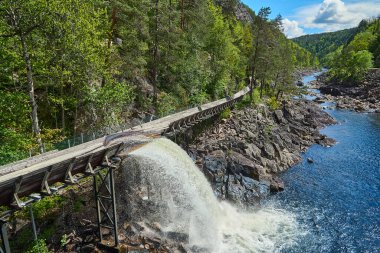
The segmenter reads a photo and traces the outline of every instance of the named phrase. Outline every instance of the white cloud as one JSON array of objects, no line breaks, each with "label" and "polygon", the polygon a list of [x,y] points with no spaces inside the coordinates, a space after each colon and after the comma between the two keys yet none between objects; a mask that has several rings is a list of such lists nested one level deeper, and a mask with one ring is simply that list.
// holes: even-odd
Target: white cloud
[{"label": "white cloud", "polygon": [[361,20],[373,17],[380,15],[380,0],[369,1],[371,0],[349,3],[339,0],[325,0],[320,4],[312,5],[298,9],[297,13],[294,17],[303,28],[316,28],[321,29],[324,31],[334,31],[354,27],[358,25]]},{"label": "white cloud", "polygon": [[350,22],[351,22],[354,17],[350,16],[344,2],[340,0],[324,0],[324,1],[321,5],[316,16],[315,15],[314,23],[319,24],[344,24]]},{"label": "white cloud", "polygon": [[291,38],[297,37],[303,35],[304,35],[304,33],[303,29],[299,27],[299,25],[297,21],[292,21],[286,18],[282,20],[282,23],[283,31],[286,36],[286,37]]}]

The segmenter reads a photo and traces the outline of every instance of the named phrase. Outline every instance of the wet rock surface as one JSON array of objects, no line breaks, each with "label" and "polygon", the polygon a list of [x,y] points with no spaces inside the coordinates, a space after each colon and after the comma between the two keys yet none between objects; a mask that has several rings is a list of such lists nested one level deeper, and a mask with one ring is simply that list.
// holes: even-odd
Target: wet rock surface
[{"label": "wet rock surface", "polygon": [[310,146],[315,143],[325,146],[331,146],[335,141],[321,134],[317,131],[327,125],[337,123],[334,119],[318,107],[316,102],[299,100],[284,103],[279,109],[272,111],[263,105],[232,111],[230,118],[222,120],[214,129],[205,132],[198,136],[188,148],[188,152],[193,158],[212,184],[214,192],[220,199],[230,201],[241,206],[257,205],[261,199],[274,192],[282,191],[285,187],[283,183],[276,175],[300,161],[300,153],[305,151]]},{"label": "wet rock surface", "polygon": [[[326,125],[336,123],[334,119],[318,107],[316,102],[299,100],[284,103],[281,107],[274,111],[269,110],[266,106],[262,105],[232,111],[230,118],[221,120],[198,135],[188,147],[188,152],[209,181],[216,196],[222,200],[226,200],[244,208],[255,207],[266,197],[270,194],[284,189],[284,184],[277,175],[291,166],[300,161],[300,153],[305,151],[312,144],[317,143],[327,146],[333,145],[334,141],[320,134],[318,130]],[[143,222],[145,215],[153,215],[163,207],[145,199],[150,189],[134,188],[136,196],[132,196],[128,193],[118,195],[118,203],[129,203],[125,206],[118,205],[120,252],[208,252],[204,249],[193,247],[189,249],[189,234],[163,229],[163,223],[149,223]],[[85,188],[89,190],[83,197],[84,205],[92,208],[84,208],[79,212],[66,213],[59,222],[63,228],[66,240],[62,241],[63,235],[58,233],[55,239],[48,242],[52,252],[114,252],[99,245],[93,195],[90,184]],[[103,245],[113,245],[113,235],[111,230],[103,229]],[[141,217],[134,216],[132,220],[131,214],[133,209],[140,210]],[[135,198],[136,202],[126,201],[131,197]],[[124,179],[116,177],[120,180],[125,184]]]}]

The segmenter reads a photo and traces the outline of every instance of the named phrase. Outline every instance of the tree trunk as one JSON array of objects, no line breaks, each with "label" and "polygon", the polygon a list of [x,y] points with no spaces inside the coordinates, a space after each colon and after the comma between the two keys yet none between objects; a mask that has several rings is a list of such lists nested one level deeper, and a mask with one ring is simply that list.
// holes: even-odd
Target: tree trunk
[{"label": "tree trunk", "polygon": [[152,75],[153,95],[153,105],[157,110],[157,96],[158,90],[157,92],[158,73],[157,69],[158,61],[158,25],[159,19],[158,14],[159,8],[158,3],[159,5],[159,0],[156,0],[155,5],[155,34],[153,52],[153,64]]},{"label": "tree trunk", "polygon": [[251,70],[250,85],[250,100],[252,104],[253,100],[253,95],[254,85],[253,87],[254,79],[254,74],[255,72],[254,65]]},{"label": "tree trunk", "polygon": [[41,133],[39,125],[37,109],[37,104],[35,99],[34,86],[32,69],[30,57],[28,51],[28,50],[25,39],[24,34],[20,33],[19,37],[20,37],[22,48],[23,57],[26,65],[27,71],[27,77],[30,103],[32,111],[31,115],[32,119],[32,124],[33,134],[36,136],[39,147],[40,152],[43,153],[44,149],[41,137]]},{"label": "tree trunk", "polygon": [[61,107],[61,127],[63,131],[64,133],[65,131],[65,112],[64,105],[62,102]]}]

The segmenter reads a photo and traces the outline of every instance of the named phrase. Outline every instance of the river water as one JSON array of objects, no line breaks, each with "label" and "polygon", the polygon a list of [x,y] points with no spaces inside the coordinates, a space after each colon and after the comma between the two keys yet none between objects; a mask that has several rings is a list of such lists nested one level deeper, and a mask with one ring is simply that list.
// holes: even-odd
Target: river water
[{"label": "river water", "polygon": [[[286,185],[285,190],[271,197],[256,211],[243,212],[227,203],[218,201],[205,177],[186,153],[177,144],[165,139],[158,139],[130,153],[129,162],[125,163],[123,185],[127,185],[152,208],[141,209],[138,204],[134,210],[130,200],[125,203],[131,208],[128,212],[133,217],[142,216],[150,225],[158,221],[164,234],[189,234],[188,242],[185,246],[193,252],[230,253],[317,252],[380,252],[380,115],[359,113],[329,109],[329,113],[338,120],[339,124],[325,128],[322,132],[337,140],[337,144],[329,149],[314,144],[304,155],[302,162],[281,175]],[[315,77],[309,76],[304,81],[311,81]],[[313,159],[314,163],[308,163],[307,158]]]},{"label": "river water", "polygon": [[[325,128],[322,132],[338,141],[334,147],[326,148],[316,145],[312,146],[304,155],[302,162],[281,175],[286,185],[285,190],[269,199],[269,203],[296,215],[296,219],[303,232],[299,237],[297,243],[281,252],[380,252],[380,114],[357,113],[343,110],[327,109],[328,113],[338,120],[339,124]],[[314,79],[313,75],[304,78],[305,83]],[[306,158],[311,158],[315,163],[308,163]]]}]

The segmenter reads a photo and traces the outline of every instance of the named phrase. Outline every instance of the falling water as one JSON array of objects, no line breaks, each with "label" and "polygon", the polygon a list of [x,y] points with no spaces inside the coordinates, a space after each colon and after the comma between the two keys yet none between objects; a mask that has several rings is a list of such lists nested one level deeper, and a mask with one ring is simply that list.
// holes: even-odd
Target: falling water
[{"label": "falling water", "polygon": [[[163,138],[154,140],[143,147],[130,153],[129,158],[124,161],[124,177],[122,182],[132,184],[128,187],[137,194],[142,202],[146,202],[144,210],[141,210],[141,205],[135,205],[130,201],[136,198],[129,198],[126,205],[135,206],[135,210],[129,209],[134,217],[138,216],[148,222],[160,222],[163,231],[188,235],[186,242],[189,249],[203,249],[207,252],[279,252],[295,244],[303,233],[297,224],[295,216],[291,213],[268,206],[252,212],[241,212],[226,202],[219,202],[213,192],[209,183],[203,174],[186,153],[177,145],[169,140]],[[141,215],[135,215],[137,207]]]}]

